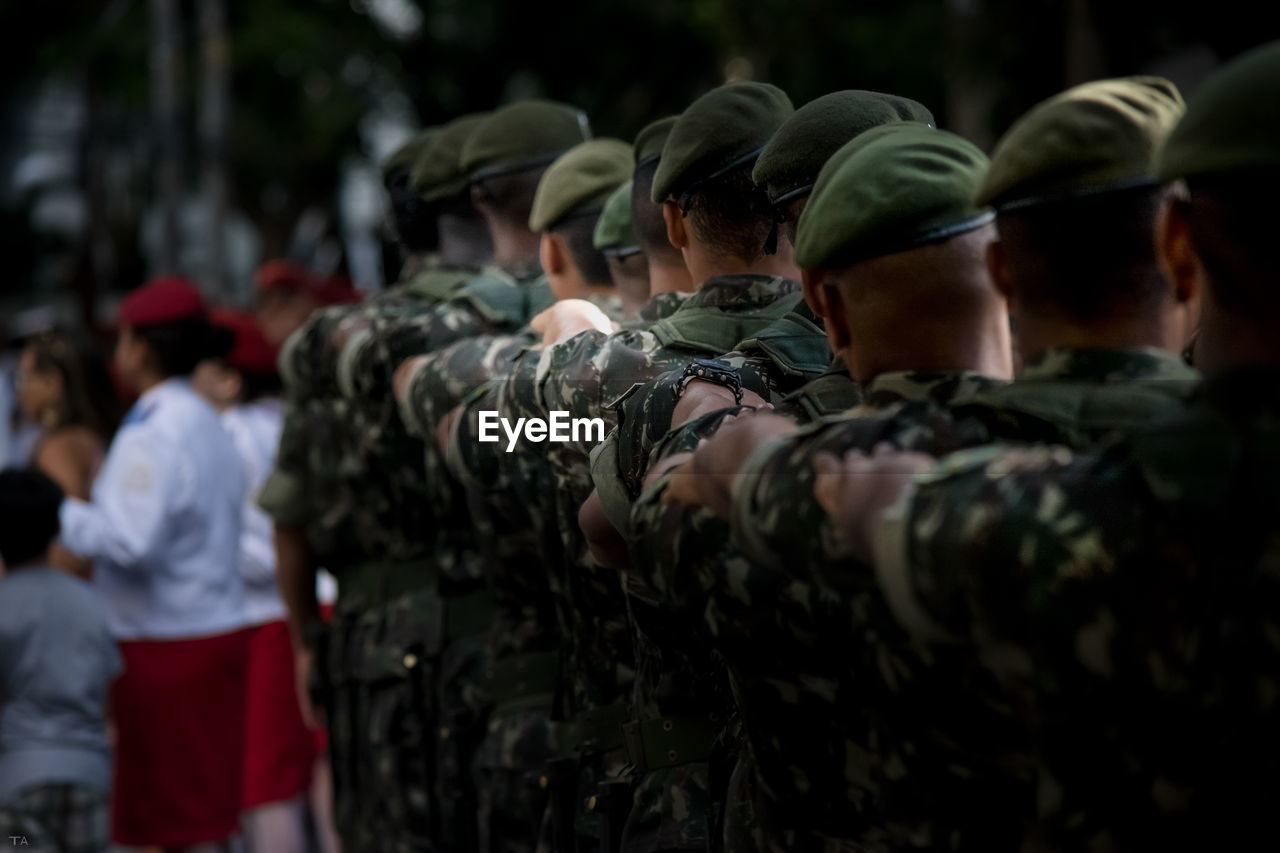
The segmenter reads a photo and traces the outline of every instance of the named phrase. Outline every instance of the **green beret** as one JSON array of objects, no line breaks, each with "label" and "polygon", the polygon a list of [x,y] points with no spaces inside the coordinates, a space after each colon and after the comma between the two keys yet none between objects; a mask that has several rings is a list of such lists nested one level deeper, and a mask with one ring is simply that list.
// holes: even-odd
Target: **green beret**
[{"label": "green beret", "polygon": [[419,156],[434,139],[436,135],[440,132],[440,128],[432,127],[420,131],[411,136],[408,140],[392,152],[382,163],[382,172],[384,180],[393,172],[399,169],[411,169]]},{"label": "green beret", "polygon": [[1154,158],[1157,150],[1184,110],[1183,101],[1175,85],[1160,77],[1131,77],[1096,81],[1077,86],[1037,105],[1014,123],[997,144],[991,158],[991,166],[976,198],[980,204],[991,204],[998,209],[1017,208],[1154,183]]},{"label": "green beret", "polygon": [[634,231],[631,214],[631,197],[633,182],[628,180],[614,191],[607,199],[596,225],[593,236],[593,248],[618,256],[627,256],[641,251]]},{"label": "green beret", "polygon": [[975,145],[956,135],[915,123],[904,122],[874,128],[844,145],[823,167],[797,228],[795,259],[804,269],[843,264],[894,253],[950,238],[993,221],[994,214],[972,200],[989,162]]},{"label": "green beret", "polygon": [[460,157],[462,148],[469,136],[485,119],[487,113],[474,113],[455,118],[440,129],[423,149],[412,166],[410,185],[424,200],[431,202],[460,194],[468,187],[468,174],[461,168]]},{"label": "green beret", "polygon": [[592,137],[586,113],[570,105],[539,99],[529,99],[515,102],[495,110],[474,130],[463,145],[460,163],[472,182],[547,165],[573,146]]},{"label": "green beret", "polygon": [[693,102],[681,115],[671,130],[662,150],[661,160],[654,178],[651,197],[653,202],[660,203],[689,189],[702,182],[719,176],[733,168],[750,162],[757,156],[784,121],[793,114],[794,109],[788,96],[776,86],[753,82],[738,82],[720,86]]},{"label": "green beret", "polygon": [[1208,78],[1191,96],[1186,114],[1168,138],[1158,159],[1157,174],[1161,181],[1206,176],[1265,173],[1273,176],[1280,172],[1280,40],[1249,51],[1228,63]]},{"label": "green beret", "polygon": [[753,181],[764,190],[775,205],[810,193],[820,170],[830,156],[847,142],[870,128],[898,121],[913,121],[933,126],[934,118],[927,108],[912,99],[870,91],[848,90],[822,96],[801,107],[779,128],[759,156],[753,171]]},{"label": "green beret", "polygon": [[640,130],[634,140],[633,144],[636,167],[655,161],[660,158],[665,143],[679,117],[674,115],[662,118],[650,123]]},{"label": "green beret", "polygon": [[532,231],[547,231],[566,218],[575,215],[599,212],[605,201],[615,189],[630,178],[632,173],[632,147],[617,139],[601,138],[578,144],[552,163],[542,176],[536,189],[528,225]]}]

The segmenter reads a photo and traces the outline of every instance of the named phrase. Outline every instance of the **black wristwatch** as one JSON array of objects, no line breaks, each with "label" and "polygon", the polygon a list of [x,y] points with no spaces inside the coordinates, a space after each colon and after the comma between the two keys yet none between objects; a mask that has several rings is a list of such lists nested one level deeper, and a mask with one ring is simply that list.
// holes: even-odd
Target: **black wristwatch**
[{"label": "black wristwatch", "polygon": [[713,359],[695,359],[686,366],[680,379],[673,389],[674,398],[678,401],[691,381],[698,380],[708,381],[725,387],[732,391],[737,404],[741,403],[743,395],[741,380],[737,372],[724,362]]}]

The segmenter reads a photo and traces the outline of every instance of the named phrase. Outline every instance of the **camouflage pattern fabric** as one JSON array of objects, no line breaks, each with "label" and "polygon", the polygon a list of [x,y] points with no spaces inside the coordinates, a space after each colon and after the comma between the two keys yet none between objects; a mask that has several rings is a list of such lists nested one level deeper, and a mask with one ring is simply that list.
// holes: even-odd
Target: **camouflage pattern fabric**
[{"label": "camouflage pattern fabric", "polygon": [[[1024,389],[972,380],[965,377],[882,376],[864,390],[870,405],[850,411],[848,420],[816,425],[750,459],[736,493],[732,536],[748,560],[726,563],[723,576],[697,585],[687,574],[667,569],[669,581],[686,583],[684,595],[710,595],[706,612],[726,657],[734,664],[735,681],[746,693],[743,712],[760,771],[761,811],[786,816],[787,827],[807,827],[872,848],[880,845],[980,849],[1015,844],[1026,827],[1012,816],[1029,814],[1034,797],[1024,732],[1003,713],[997,686],[965,664],[967,649],[942,647],[919,656],[886,620],[887,608],[870,574],[837,561],[842,539],[812,498],[814,454],[871,448],[881,441],[936,453],[991,441],[994,427],[1035,423],[1034,435],[1101,436],[1124,424],[1124,412],[1095,405],[1127,387],[1122,377],[1151,377],[1155,393],[1144,407],[1128,406],[1134,424],[1176,404],[1186,382],[1166,382],[1172,360],[1142,351],[1051,358],[1054,370],[1040,373]],[[783,720],[798,710],[809,720],[832,720],[825,736],[810,723],[807,733],[824,744],[778,750],[774,731],[753,731],[752,719]],[[679,524],[646,496],[637,506],[636,520],[646,516],[646,541],[661,542],[664,533],[676,549],[696,537],[666,525]],[[1013,421],[995,409],[970,404],[1005,396],[1022,401],[1021,409],[1058,415],[1060,427],[1045,415]],[[703,538],[715,535],[715,519],[684,519]],[[796,764],[793,755],[837,755],[833,762]],[[944,696],[952,712],[941,722],[935,709]],[[659,552],[656,563],[674,567],[677,559]],[[826,804],[812,790],[833,792]],[[761,619],[762,602],[769,602],[768,619]]]},{"label": "camouflage pattern fabric", "polygon": [[1034,737],[1038,817],[1028,844],[1041,849],[1180,849],[1253,847],[1270,832],[1267,805],[1275,796],[1275,777],[1259,770],[1280,747],[1273,685],[1277,678],[1276,620],[1280,459],[1280,373],[1254,368],[1211,379],[1187,406],[1098,451],[1083,454],[1064,447],[977,450],[944,460],[886,520],[876,564],[901,629],[928,648],[947,642],[972,642],[988,675],[1001,685]]},{"label": "camouflage pattern fabric", "polygon": [[[742,339],[770,323],[798,298],[796,282],[760,276],[714,277],[689,298],[663,300],[676,310],[655,322],[668,322],[680,334],[669,336],[666,329],[629,330],[610,335],[588,332],[544,351],[535,362],[530,352],[518,363],[512,377],[499,387],[499,409],[507,417],[545,417],[546,412],[565,411],[572,417],[599,417],[609,426],[615,419],[612,402],[635,384],[696,354],[713,354],[723,341]],[[629,603],[616,572],[597,567],[589,557],[577,521],[578,509],[593,488],[589,463],[590,442],[551,445],[545,452],[553,473],[558,529],[567,563],[553,586],[569,639],[570,700],[566,716],[601,708],[631,697],[635,641],[628,616]],[[696,846],[706,840],[706,807],[692,809],[679,827],[670,824],[653,826],[629,822],[624,842],[628,849],[640,849],[630,839],[632,835]],[[623,768],[596,767],[592,756],[584,756],[578,790],[591,792],[596,782],[615,777]],[[710,706],[726,716],[722,670],[697,668],[718,700]],[[593,814],[580,813],[576,825],[578,836],[598,835],[598,823]],[[680,327],[681,318],[695,316],[690,311],[706,315],[706,326]],[[676,798],[706,803],[706,798],[686,790]],[[705,713],[706,703],[689,695],[690,705]],[[636,588],[633,604],[641,607],[645,592]],[[704,329],[712,333],[704,340],[698,337]],[[651,814],[637,817],[652,824]],[[705,779],[705,771],[690,778]]]},{"label": "camouflage pattern fabric", "polygon": [[[716,648],[727,658],[751,755],[758,766],[758,779],[739,784],[759,799],[754,803],[728,802],[724,836],[753,844],[750,849],[824,849],[816,832],[839,838],[838,821],[853,819],[866,797],[865,789],[845,794],[867,772],[862,752],[846,737],[844,716],[851,712],[837,705],[842,660],[849,652],[838,644],[816,644],[816,632],[826,630],[819,617],[847,623],[835,599],[814,593],[812,584],[794,582],[780,573],[762,571],[729,543],[729,526],[709,512],[661,504],[665,477],[638,500],[632,513],[634,563],[645,582],[661,593],[664,602],[693,619],[703,615]],[[936,406],[957,394],[991,384],[991,380],[973,373],[906,373],[878,376],[862,393],[889,408],[911,400]],[[853,412],[869,416],[879,410],[864,405]],[[745,826],[736,821],[744,813],[758,824]],[[804,560],[799,551],[791,559]]]}]

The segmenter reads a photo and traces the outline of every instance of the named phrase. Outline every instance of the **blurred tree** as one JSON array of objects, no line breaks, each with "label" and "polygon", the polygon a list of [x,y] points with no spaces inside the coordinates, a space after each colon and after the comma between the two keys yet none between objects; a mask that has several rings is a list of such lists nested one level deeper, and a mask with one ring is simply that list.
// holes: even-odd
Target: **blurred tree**
[{"label": "blurred tree", "polygon": [[[497,0],[222,0],[229,81],[226,148],[213,144],[206,113],[204,138],[196,133],[199,108],[212,109],[195,62],[175,85],[177,146],[187,193],[198,189],[196,161],[203,145],[205,186],[218,186],[209,169],[225,168],[226,207],[244,212],[260,230],[264,254],[280,254],[303,211],[334,211],[343,160],[375,157],[369,116],[404,110],[412,120],[431,124],[519,96],[540,95],[573,102],[587,110],[598,133],[628,139],[651,118],[680,111],[693,97],[728,78],[752,77],[782,85],[797,104],[840,87],[880,89],[915,97],[933,109],[942,126],[953,126],[986,145],[1031,104],[1085,75],[1139,73],[1192,52],[1209,64],[1276,34],[1262,6],[1240,0],[1218,0],[1209,15],[1202,6],[1149,0],[864,0],[836,5],[826,0],[599,0],[573,3],[533,3]],[[149,119],[148,9],[152,3],[170,4],[179,12],[174,44],[179,58],[217,55],[199,27],[202,0],[61,0],[55,3],[0,3],[0,73],[11,85],[0,106],[7,118],[48,79],[72,79],[88,99],[78,180],[86,193],[89,221],[77,275],[102,278],[98,285],[119,288],[137,283],[137,227],[142,202],[155,199],[162,174],[144,153]],[[6,261],[33,264],[30,254],[40,248],[25,225],[0,237]],[[21,199],[3,213],[6,222],[25,222]],[[121,152],[127,170],[106,168],[109,152]],[[76,286],[91,299],[93,280]],[[8,146],[24,144],[10,133]]]}]

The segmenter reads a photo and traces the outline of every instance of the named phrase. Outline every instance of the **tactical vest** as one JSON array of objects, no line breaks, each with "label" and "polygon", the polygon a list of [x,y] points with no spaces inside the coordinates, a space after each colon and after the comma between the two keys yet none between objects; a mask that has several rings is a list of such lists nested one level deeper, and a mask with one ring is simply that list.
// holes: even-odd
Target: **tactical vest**
[{"label": "tactical vest", "polygon": [[806,422],[815,422],[836,416],[862,402],[861,388],[852,379],[845,368],[841,366],[830,370],[783,398],[780,408],[788,408],[797,413],[802,413]]},{"label": "tactical vest", "polygon": [[479,273],[473,268],[454,267],[450,268],[427,270],[419,273],[399,289],[402,293],[416,300],[431,303],[443,302],[457,295],[467,283]]},{"label": "tactical vest", "polygon": [[545,275],[531,280],[519,280],[496,268],[491,268],[471,278],[456,296],[468,303],[483,317],[495,326],[517,328],[524,325],[532,316],[549,306],[555,300]]},{"label": "tactical vest", "polygon": [[[650,331],[664,347],[687,349],[717,356],[735,350],[740,342],[753,338],[793,310],[800,299],[800,294],[791,294],[751,311],[732,312],[716,306],[683,307],[672,315],[659,321],[650,327]],[[770,344],[781,351],[787,348],[776,339]],[[786,330],[778,332],[781,339],[786,337]],[[828,362],[824,362],[818,372],[825,368]],[[801,358],[804,353],[797,353],[794,357]]]},{"label": "tactical vest", "polygon": [[[749,338],[739,342],[736,349],[743,352],[758,351],[765,355],[779,370],[783,376],[799,377],[806,381],[814,380],[827,371],[831,364],[832,357],[825,331],[802,312],[793,309]],[[796,295],[785,300],[794,303],[799,302],[800,296]]]}]

